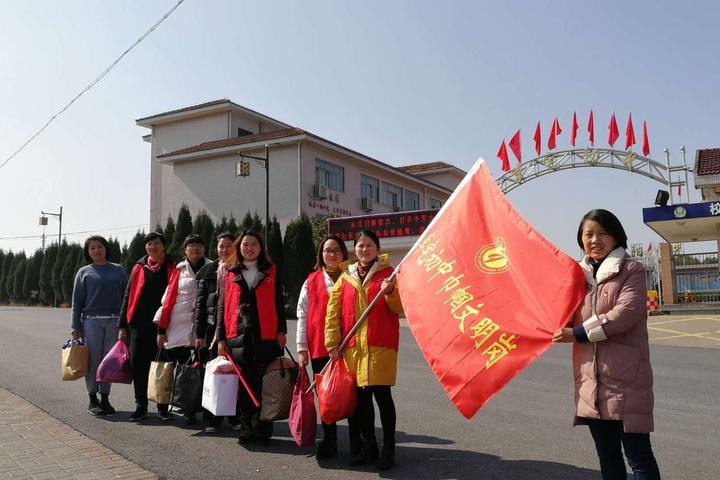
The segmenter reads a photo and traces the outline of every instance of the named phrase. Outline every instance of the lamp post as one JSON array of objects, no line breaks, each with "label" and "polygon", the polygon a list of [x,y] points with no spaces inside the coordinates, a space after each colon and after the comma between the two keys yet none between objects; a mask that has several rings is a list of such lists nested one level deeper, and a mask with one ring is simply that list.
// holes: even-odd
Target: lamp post
[{"label": "lamp post", "polygon": [[59,213],[54,213],[41,211],[41,215],[43,215],[40,219],[40,225],[47,226],[47,217],[43,217],[46,215],[50,215],[53,216],[58,217],[59,221],[58,244],[58,248],[61,242],[62,226],[63,208],[64,207],[60,206]]},{"label": "lamp post", "polygon": [[265,207],[265,248],[268,248],[269,244],[269,231],[270,227],[269,222],[269,145],[265,144],[265,153],[264,157],[261,157],[246,155],[239,153],[241,161],[236,164],[236,176],[240,176],[244,177],[249,176],[249,164],[243,160],[249,158],[263,163],[266,171]]}]

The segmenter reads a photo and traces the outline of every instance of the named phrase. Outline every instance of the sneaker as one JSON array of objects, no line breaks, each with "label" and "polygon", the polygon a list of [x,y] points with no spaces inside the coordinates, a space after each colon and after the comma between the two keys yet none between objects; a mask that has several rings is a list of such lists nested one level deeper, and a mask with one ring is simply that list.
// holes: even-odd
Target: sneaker
[{"label": "sneaker", "polygon": [[104,416],[105,415],[112,415],[116,413],[116,411],[112,406],[109,401],[108,395],[101,395],[100,407],[103,411]]},{"label": "sneaker", "polygon": [[377,460],[379,456],[378,448],[375,441],[370,441],[363,446],[359,454],[353,457],[349,462],[349,466],[359,466],[367,464],[373,462]]},{"label": "sneaker", "polygon": [[214,426],[210,425],[209,425],[205,427],[204,432],[204,433],[209,434],[213,434],[218,432],[218,428]]},{"label": "sneaker", "polygon": [[226,418],[228,423],[232,428],[233,430],[238,431],[242,429],[241,424],[239,419],[235,416],[230,416]]},{"label": "sneaker", "polygon": [[158,411],[157,416],[159,420],[164,421],[169,421],[173,420],[173,416],[167,409],[163,409],[163,410],[158,409]]},{"label": "sneaker", "polygon": [[96,416],[101,416],[105,414],[95,394],[89,394],[89,404],[87,410],[89,414]]},{"label": "sneaker", "polygon": [[331,440],[327,439],[323,439],[318,445],[316,451],[316,459],[326,459],[337,456],[338,452],[337,447],[337,443]]},{"label": "sneaker", "polygon": [[148,412],[146,407],[140,407],[138,406],[133,414],[129,417],[129,421],[133,422],[137,422],[144,419],[148,417]]},{"label": "sneaker", "polygon": [[196,424],[197,420],[196,419],[196,415],[193,413],[186,413],[183,415],[184,421],[184,425],[189,426]]}]

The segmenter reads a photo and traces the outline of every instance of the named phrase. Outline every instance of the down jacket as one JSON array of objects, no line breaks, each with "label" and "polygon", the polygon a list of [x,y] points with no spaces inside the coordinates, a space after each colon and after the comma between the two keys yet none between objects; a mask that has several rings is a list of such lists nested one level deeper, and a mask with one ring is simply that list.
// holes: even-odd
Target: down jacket
[{"label": "down jacket", "polygon": [[[356,374],[358,387],[377,385],[394,385],[396,380],[399,331],[399,315],[402,311],[402,307],[397,284],[394,291],[380,299],[374,308],[381,317],[376,317],[377,327],[386,333],[394,347],[370,345],[368,334],[368,325],[373,323],[375,319],[368,317],[356,331],[353,341],[344,350],[343,357],[349,370]],[[354,319],[360,318],[372,298],[368,298],[368,291],[378,291],[381,281],[393,270],[389,263],[387,255],[380,255],[366,276],[364,282],[360,282],[356,262],[348,266],[348,262],[342,264],[343,274],[335,284],[330,294],[327,309],[325,333],[325,345],[328,352],[337,347],[342,341],[344,332],[342,315],[344,306],[352,309],[354,305],[347,305],[348,299],[343,297],[343,284],[350,284],[355,290]]]},{"label": "down jacket", "polygon": [[573,344],[573,365],[575,385],[576,414],[574,424],[585,424],[587,419],[622,420],[626,433],[648,433],[654,430],[653,415],[653,378],[649,355],[646,306],[646,289],[643,265],[630,259],[622,247],[618,247],[607,256],[593,277],[593,268],[587,256],[580,263],[586,277],[587,289],[585,300],[575,316],[574,326],[583,325],[589,341]]}]

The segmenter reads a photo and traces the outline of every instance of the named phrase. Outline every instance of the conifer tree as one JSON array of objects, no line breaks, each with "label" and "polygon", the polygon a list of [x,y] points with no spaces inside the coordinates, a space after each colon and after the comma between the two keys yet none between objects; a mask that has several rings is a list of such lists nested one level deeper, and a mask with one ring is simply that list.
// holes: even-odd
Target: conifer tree
[{"label": "conifer tree", "polygon": [[168,216],[164,230],[158,230],[162,231],[168,243],[167,248],[171,247],[171,243],[173,242],[176,228],[175,222],[172,217],[173,216],[168,215]]},{"label": "conifer tree", "polygon": [[120,263],[122,258],[122,253],[119,241],[116,236],[115,238],[111,237],[108,241],[109,247],[109,252],[107,252],[107,260],[116,263]]},{"label": "conifer tree", "polygon": [[216,223],[214,228],[212,237],[209,245],[206,252],[207,257],[213,260],[217,258],[217,236],[224,232],[228,230],[228,222],[227,218],[224,214],[220,220],[220,221]]},{"label": "conifer tree", "polygon": [[14,258],[15,256],[11,249],[4,257],[2,272],[4,273],[0,279],[0,303],[9,303],[9,295],[8,290],[6,287],[8,280],[12,275],[12,270],[14,263]]},{"label": "conifer tree", "polygon": [[65,300],[63,295],[62,286],[62,279],[61,274],[68,251],[68,245],[66,240],[63,240],[59,247],[57,257],[52,269],[52,285],[55,295],[56,302],[55,306],[60,306]]},{"label": "conifer tree", "polygon": [[283,244],[280,227],[279,223],[276,216],[273,216],[270,224],[268,252],[273,262],[276,266],[279,272],[283,272],[284,265]]},{"label": "conifer tree", "polygon": [[[178,214],[178,218],[170,250],[170,254],[176,257],[180,257],[180,248],[186,237],[192,233],[193,233],[193,228],[192,219],[188,205],[183,203]],[[169,242],[171,241],[166,236],[166,241]]]},{"label": "conifer tree", "polygon": [[40,270],[43,262],[44,252],[42,249],[37,249],[30,259],[28,261],[26,272],[23,284],[23,295],[27,303],[31,305],[39,302],[39,298],[40,286],[39,288]]},{"label": "conifer tree", "polygon": [[294,312],[296,307],[301,287],[308,275],[312,270],[315,262],[316,252],[313,240],[312,225],[307,215],[303,212],[298,218],[290,222],[286,229],[283,243],[285,259],[283,276],[290,307],[289,313]]},{"label": "conifer tree", "polygon": [[201,237],[205,245],[206,252],[205,257],[209,256],[211,244],[212,243],[214,228],[213,222],[211,218],[205,210],[201,210],[196,216],[193,222],[193,232]]},{"label": "conifer tree", "polygon": [[5,254],[4,250],[0,249],[0,285],[2,285],[5,274],[4,271],[4,261],[6,253]]},{"label": "conifer tree", "polygon": [[242,221],[240,225],[240,229],[242,232],[250,230],[257,230],[259,233],[259,230],[255,229],[252,214],[248,210],[245,216],[244,216]]},{"label": "conifer tree", "polygon": [[23,289],[22,288],[27,265],[26,255],[23,251],[16,255],[13,264],[12,274],[10,278],[8,278],[8,295],[12,302],[16,304],[22,304],[24,301]]},{"label": "conifer tree", "polygon": [[145,235],[144,231],[138,231],[132,239],[127,249],[126,255],[124,256],[122,265],[127,275],[129,276],[132,269],[136,262],[146,254],[144,243],[144,239]]},{"label": "conifer tree", "polygon": [[231,211],[231,213],[228,219],[227,227],[226,231],[228,231],[232,234],[237,236],[239,233],[239,228],[236,220],[234,216]]},{"label": "conifer tree", "polygon": [[40,300],[43,304],[51,306],[55,304],[55,295],[52,283],[52,272],[58,253],[58,247],[57,243],[53,243],[45,250],[41,266],[39,283],[40,289]]},{"label": "conifer tree", "polygon": [[64,303],[71,304],[72,300],[72,294],[75,274],[78,261],[78,255],[83,256],[82,247],[74,243],[69,245],[67,250],[66,255],[61,272],[61,287],[63,295]]}]

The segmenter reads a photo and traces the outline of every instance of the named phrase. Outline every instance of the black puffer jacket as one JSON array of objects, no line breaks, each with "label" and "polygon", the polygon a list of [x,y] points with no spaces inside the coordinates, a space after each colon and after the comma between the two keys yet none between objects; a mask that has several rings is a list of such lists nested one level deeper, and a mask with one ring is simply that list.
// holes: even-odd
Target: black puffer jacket
[{"label": "black puffer jacket", "polygon": [[216,260],[200,268],[196,275],[198,286],[193,319],[195,327],[196,338],[200,339],[204,339],[209,346],[215,336],[217,304],[217,272],[220,262]]}]

